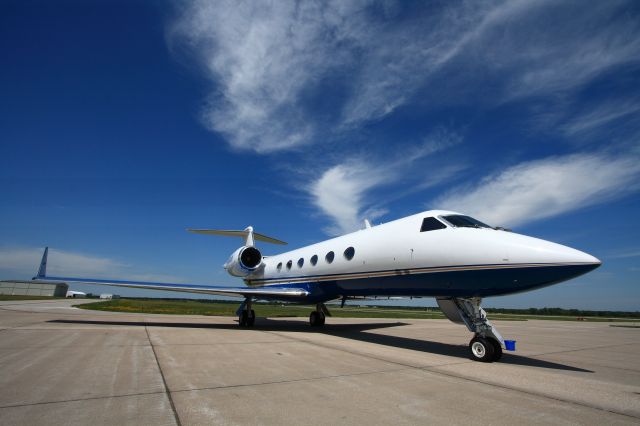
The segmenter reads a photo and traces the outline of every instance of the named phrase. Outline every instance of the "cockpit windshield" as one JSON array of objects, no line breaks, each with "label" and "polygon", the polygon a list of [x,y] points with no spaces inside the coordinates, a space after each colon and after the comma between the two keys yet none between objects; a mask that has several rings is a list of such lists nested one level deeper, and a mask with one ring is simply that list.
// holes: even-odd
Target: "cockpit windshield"
[{"label": "cockpit windshield", "polygon": [[493,228],[471,217],[462,215],[449,215],[447,216],[443,216],[443,218],[456,227],[461,227],[482,228]]}]

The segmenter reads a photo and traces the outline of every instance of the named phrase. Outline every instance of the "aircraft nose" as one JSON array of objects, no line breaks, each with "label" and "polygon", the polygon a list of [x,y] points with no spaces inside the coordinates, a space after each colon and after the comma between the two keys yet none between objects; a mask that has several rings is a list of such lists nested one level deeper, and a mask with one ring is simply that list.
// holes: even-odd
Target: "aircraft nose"
[{"label": "aircraft nose", "polygon": [[597,258],[587,253],[565,246],[561,246],[564,252],[564,259],[562,263],[567,266],[561,266],[563,277],[562,279],[567,279],[579,276],[596,269],[601,266],[602,262]]},{"label": "aircraft nose", "polygon": [[571,257],[575,257],[574,263],[586,263],[593,264],[599,266],[603,263],[597,258],[596,257],[584,252],[577,250],[573,249],[576,253]]},{"label": "aircraft nose", "polygon": [[567,246],[531,237],[521,236],[509,236],[511,243],[508,249],[512,262],[532,263],[571,264],[579,264],[587,266],[597,267],[601,265],[601,261],[597,258],[589,254]]},{"label": "aircraft nose", "polygon": [[550,254],[556,257],[558,261],[565,263],[587,264],[597,267],[601,265],[601,261],[597,258],[587,253],[570,247],[549,242],[548,247]]},{"label": "aircraft nose", "polygon": [[601,265],[601,261],[597,258],[585,252],[566,246],[554,243],[548,242],[549,251],[558,257],[559,261],[567,263],[577,263],[582,264],[597,265],[596,267]]}]

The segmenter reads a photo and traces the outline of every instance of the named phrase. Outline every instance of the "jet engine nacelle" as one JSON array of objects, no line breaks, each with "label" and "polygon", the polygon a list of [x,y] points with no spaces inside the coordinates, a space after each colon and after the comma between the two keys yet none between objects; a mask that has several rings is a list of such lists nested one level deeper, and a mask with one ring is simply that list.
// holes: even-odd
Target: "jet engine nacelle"
[{"label": "jet engine nacelle", "polygon": [[261,252],[256,247],[248,246],[241,247],[232,254],[224,265],[224,267],[230,275],[238,277],[246,277],[257,270],[264,265],[262,260],[263,258]]}]

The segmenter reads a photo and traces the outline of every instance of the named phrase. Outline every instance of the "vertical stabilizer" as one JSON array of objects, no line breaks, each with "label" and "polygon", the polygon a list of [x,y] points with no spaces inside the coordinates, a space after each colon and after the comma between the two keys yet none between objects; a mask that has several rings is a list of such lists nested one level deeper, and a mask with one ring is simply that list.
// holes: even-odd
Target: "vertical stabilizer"
[{"label": "vertical stabilizer", "polygon": [[48,247],[45,247],[45,248],[40,264],[36,277],[34,277],[34,279],[38,279],[45,278],[46,276],[46,271],[48,252]]},{"label": "vertical stabilizer", "polygon": [[247,226],[249,227],[245,228],[244,232],[246,232],[245,241],[245,246],[249,247],[253,247],[255,246],[254,235],[253,227],[251,226]]}]

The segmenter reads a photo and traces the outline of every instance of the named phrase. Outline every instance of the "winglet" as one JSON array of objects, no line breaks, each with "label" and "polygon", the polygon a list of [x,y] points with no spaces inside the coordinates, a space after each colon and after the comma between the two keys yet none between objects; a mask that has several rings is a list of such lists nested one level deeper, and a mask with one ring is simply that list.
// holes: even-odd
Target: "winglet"
[{"label": "winglet", "polygon": [[46,271],[48,252],[48,247],[45,247],[45,248],[40,264],[37,274],[33,279],[38,279],[45,278],[46,276]]}]

